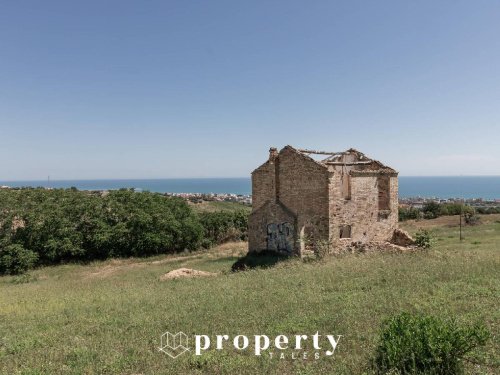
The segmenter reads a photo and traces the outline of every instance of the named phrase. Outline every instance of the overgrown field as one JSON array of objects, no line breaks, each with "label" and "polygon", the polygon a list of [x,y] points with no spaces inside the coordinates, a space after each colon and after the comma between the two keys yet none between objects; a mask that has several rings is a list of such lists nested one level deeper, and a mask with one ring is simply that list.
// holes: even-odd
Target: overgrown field
[{"label": "overgrown field", "polygon": [[[253,374],[277,373],[282,374],[355,374],[370,373],[369,362],[374,352],[381,322],[386,318],[402,311],[426,313],[443,317],[453,316],[464,322],[484,321],[492,335],[486,346],[474,352],[466,366],[467,374],[500,374],[500,277],[500,215],[482,216],[483,224],[464,228],[464,241],[458,241],[458,218],[451,217],[421,222],[406,222],[403,227],[413,232],[422,224],[432,231],[436,243],[430,250],[403,254],[354,254],[307,263],[297,260],[283,262],[272,268],[233,273],[228,272],[233,262],[246,250],[245,243],[229,243],[208,251],[179,255],[164,255],[146,259],[109,260],[83,265],[70,264],[36,269],[25,276],[0,276],[0,374],[191,374],[202,373]],[[212,350],[197,358],[191,351],[174,360],[158,350],[161,334],[166,331],[213,335],[298,334],[330,333],[343,335],[334,356],[313,360],[291,359],[291,351],[286,351],[286,359],[270,358],[266,353],[256,358],[251,351]],[[180,266],[221,273],[215,277],[160,281],[159,276]]]},{"label": "overgrown field", "polygon": [[202,201],[197,203],[188,202],[193,209],[198,212],[218,212],[222,211],[227,212],[236,212],[243,211],[249,214],[251,211],[251,206],[236,202],[222,201]]}]

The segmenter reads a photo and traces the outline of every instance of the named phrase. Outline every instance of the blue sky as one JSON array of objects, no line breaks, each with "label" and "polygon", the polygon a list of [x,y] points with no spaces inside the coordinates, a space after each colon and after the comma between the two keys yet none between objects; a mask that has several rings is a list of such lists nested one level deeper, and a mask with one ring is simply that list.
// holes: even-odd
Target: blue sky
[{"label": "blue sky", "polygon": [[133,178],[244,176],[266,159],[269,147],[289,144],[299,147],[338,151],[353,147],[398,169],[402,175],[500,175],[500,1],[216,1],[49,1],[0,1],[0,180],[39,179]]}]

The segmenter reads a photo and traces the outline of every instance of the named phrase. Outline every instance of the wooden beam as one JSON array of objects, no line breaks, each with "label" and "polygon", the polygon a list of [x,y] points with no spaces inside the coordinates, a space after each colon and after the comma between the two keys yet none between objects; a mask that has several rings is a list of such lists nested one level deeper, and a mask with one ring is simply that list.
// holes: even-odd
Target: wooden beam
[{"label": "wooden beam", "polygon": [[373,161],[369,160],[371,161],[366,161],[348,162],[338,162],[328,161],[324,162],[325,164],[332,165],[344,165],[348,166],[355,165],[367,165],[373,163]]},{"label": "wooden beam", "polygon": [[313,154],[330,155],[337,155],[344,154],[341,152],[333,152],[321,151],[302,149],[298,149],[298,151],[304,153],[309,154]]}]

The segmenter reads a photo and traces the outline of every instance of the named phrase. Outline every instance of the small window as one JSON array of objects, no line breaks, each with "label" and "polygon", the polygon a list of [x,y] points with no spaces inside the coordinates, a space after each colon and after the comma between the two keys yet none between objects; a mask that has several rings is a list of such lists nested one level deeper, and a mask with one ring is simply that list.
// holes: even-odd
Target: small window
[{"label": "small window", "polygon": [[378,204],[379,210],[390,210],[390,185],[389,181],[390,181],[388,176],[380,176],[377,178],[378,192]]},{"label": "small window", "polygon": [[348,174],[344,174],[341,176],[342,192],[343,198],[346,200],[350,200],[351,198],[351,176]]},{"label": "small window", "polygon": [[351,226],[349,225],[344,225],[340,227],[340,238],[351,238]]}]

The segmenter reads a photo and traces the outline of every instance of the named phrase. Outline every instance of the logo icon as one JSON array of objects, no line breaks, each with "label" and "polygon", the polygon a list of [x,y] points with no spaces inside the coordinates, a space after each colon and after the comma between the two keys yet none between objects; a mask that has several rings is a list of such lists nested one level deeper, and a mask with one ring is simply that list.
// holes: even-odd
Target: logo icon
[{"label": "logo icon", "polygon": [[189,351],[188,342],[188,337],[185,333],[181,332],[174,334],[169,332],[165,332],[161,337],[161,345],[159,349],[161,351],[168,355],[172,358],[176,358],[187,351]]}]

